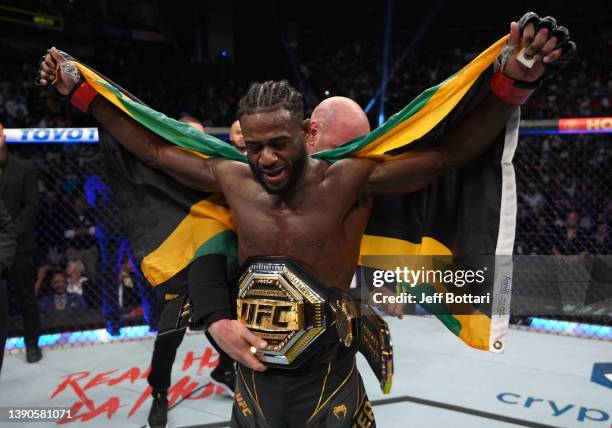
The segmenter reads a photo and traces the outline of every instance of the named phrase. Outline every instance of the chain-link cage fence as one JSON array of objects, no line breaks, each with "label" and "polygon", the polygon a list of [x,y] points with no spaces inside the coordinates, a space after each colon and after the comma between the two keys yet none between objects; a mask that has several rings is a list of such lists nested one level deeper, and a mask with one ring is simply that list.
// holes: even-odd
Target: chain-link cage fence
[{"label": "chain-link cage fence", "polygon": [[[62,340],[69,342],[87,341],[91,330],[106,331],[108,335],[142,334],[146,329],[155,330],[157,317],[155,291],[141,275],[122,226],[119,213],[109,188],[111,178],[106,174],[97,144],[10,144],[10,152],[24,158],[32,159],[38,172],[40,208],[36,222],[35,285],[44,334],[74,332]],[[515,281],[525,286],[515,288],[512,301],[513,323],[530,324],[534,316],[546,316],[552,319],[610,325],[612,313],[612,292],[610,281],[610,259],[604,257],[579,268],[555,259],[554,255],[612,255],[612,169],[612,153],[607,135],[575,135],[522,136],[515,157],[518,197],[518,214],[515,253],[520,256],[543,255],[558,278],[541,277],[541,269],[530,270],[529,264],[541,267],[542,258],[521,257],[525,260],[515,265]],[[9,337],[22,335],[22,321],[16,300],[11,296],[10,306]],[[554,308],[544,314],[538,302],[552,302]],[[119,329],[131,325],[142,325],[145,330]],[[602,272],[592,276],[598,268]]]},{"label": "chain-link cage fence", "polygon": [[[612,209],[612,171],[609,167],[612,160],[609,134],[557,134],[522,136],[515,155],[518,201],[517,224],[515,246],[514,282],[511,311],[514,323],[532,325],[534,317],[570,322],[605,325],[612,326]],[[573,327],[565,324],[556,326],[561,329]],[[553,324],[540,321],[545,328]]]},{"label": "chain-link cage fence", "polygon": [[[68,342],[85,342],[99,339],[99,329],[105,329],[110,336],[128,335],[133,329],[122,331],[121,326],[144,325],[155,331],[157,321],[155,292],[140,273],[137,262],[134,258],[109,187],[111,178],[106,173],[97,144],[15,144],[9,146],[10,153],[33,161],[38,174],[39,210],[35,223],[36,249],[33,256],[34,262],[35,290],[41,317],[42,333],[76,332],[66,337]],[[9,337],[22,335],[21,315],[13,292],[9,293],[10,303]]]}]

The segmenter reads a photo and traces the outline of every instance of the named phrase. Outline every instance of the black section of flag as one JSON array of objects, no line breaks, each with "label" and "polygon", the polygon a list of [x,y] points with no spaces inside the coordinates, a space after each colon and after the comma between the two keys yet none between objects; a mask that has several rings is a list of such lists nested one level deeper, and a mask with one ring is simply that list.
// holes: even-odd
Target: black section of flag
[{"label": "black section of flag", "polygon": [[126,150],[108,133],[100,128],[100,141],[102,150],[105,156],[106,168],[109,175],[113,195],[120,208],[122,220],[136,259],[140,263],[144,257],[159,246],[188,214],[191,206],[210,195],[191,190],[164,173],[148,166]]}]

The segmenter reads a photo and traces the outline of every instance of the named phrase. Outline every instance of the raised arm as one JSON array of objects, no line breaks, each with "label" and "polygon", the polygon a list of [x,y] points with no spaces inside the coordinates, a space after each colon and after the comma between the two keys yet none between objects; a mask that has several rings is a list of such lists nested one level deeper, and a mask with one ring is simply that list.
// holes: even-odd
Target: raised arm
[{"label": "raised arm", "polygon": [[203,159],[172,145],[162,138],[142,126],[126,115],[122,113],[113,105],[103,97],[99,96],[92,105],[91,114],[124,148],[150,166],[163,171],[186,186],[199,191],[214,192],[219,190],[215,174],[214,166],[218,159]]},{"label": "raised arm", "polygon": [[[500,54],[500,70],[494,74],[491,83],[491,91],[483,100],[456,128],[449,132],[445,140],[434,148],[414,150],[408,153],[406,158],[380,163],[373,168],[366,185],[367,193],[373,194],[396,193],[409,193],[423,188],[444,172],[460,167],[482,155],[502,129],[513,110],[525,101],[533,90],[541,81],[560,69],[571,57],[576,48],[573,42],[568,42],[569,32],[563,27],[557,27],[553,18],[547,17],[540,20],[533,12],[524,16],[519,23],[512,22],[510,36],[507,44]],[[524,47],[524,59],[519,60],[515,53],[521,41]],[[525,64],[535,59],[535,63],[529,68]]]},{"label": "raised arm", "polygon": [[[196,190],[212,192],[219,190],[214,167],[219,160],[213,159],[203,159],[180,149],[172,145],[165,140],[138,123],[101,96],[98,96],[85,108],[124,148],[150,166],[162,170],[183,184]],[[53,82],[58,92],[64,96],[70,96],[73,103],[78,105],[73,98],[78,92],[80,83],[77,69],[56,49],[52,48],[40,64],[39,77],[39,84],[47,85]]]},{"label": "raised arm", "polygon": [[416,191],[426,186],[443,173],[466,164],[480,155],[489,147],[503,127],[514,107],[504,102],[492,94],[488,94],[481,104],[454,130],[450,134],[442,144],[434,148],[422,149],[416,149],[407,153],[407,158],[378,163],[374,168],[367,183],[368,193],[376,194],[405,193]]}]

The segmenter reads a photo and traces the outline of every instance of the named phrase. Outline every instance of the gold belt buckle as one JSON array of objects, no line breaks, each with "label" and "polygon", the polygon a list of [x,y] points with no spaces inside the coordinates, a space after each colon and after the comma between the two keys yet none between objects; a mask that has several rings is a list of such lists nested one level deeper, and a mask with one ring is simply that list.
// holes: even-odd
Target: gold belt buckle
[{"label": "gold belt buckle", "polygon": [[237,302],[237,319],[254,334],[269,343],[266,348],[257,352],[258,358],[269,365],[283,367],[293,367],[292,363],[302,355],[302,362],[315,347],[311,346],[327,329],[327,318],[325,308],[326,300],[315,280],[311,278],[293,262],[289,259],[269,258],[248,259],[245,269],[239,281],[239,288]]}]

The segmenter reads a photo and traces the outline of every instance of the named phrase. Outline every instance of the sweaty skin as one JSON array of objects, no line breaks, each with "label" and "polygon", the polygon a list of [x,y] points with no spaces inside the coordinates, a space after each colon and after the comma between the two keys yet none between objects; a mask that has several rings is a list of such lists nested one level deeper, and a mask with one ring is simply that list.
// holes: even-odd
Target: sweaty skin
[{"label": "sweaty skin", "polygon": [[[240,262],[250,256],[279,255],[291,257],[327,285],[347,290],[357,264],[360,242],[372,208],[372,196],[376,194],[408,193],[421,189],[445,171],[462,166],[482,154],[501,130],[513,109],[490,92],[460,125],[448,133],[447,139],[435,148],[413,150],[408,158],[379,163],[370,160],[350,158],[332,164],[308,157],[302,174],[293,188],[286,189],[294,168],[313,132],[309,120],[300,121],[284,108],[241,116],[240,121],[250,165],[218,158],[203,160],[176,148],[135,122],[100,96],[92,107],[92,114],[125,148],[151,166],[164,171],[185,185],[197,190],[222,193],[231,209],[237,229]],[[220,320],[208,329],[231,357],[256,370],[265,370],[265,366],[249,353],[249,344],[264,348],[265,342],[253,335],[236,320]],[[554,51],[554,40],[541,35],[541,29],[534,38],[532,28],[530,40],[524,39],[527,49],[551,62],[560,56],[560,50]],[[545,70],[524,69],[514,58],[509,58],[504,72],[513,79],[535,81]],[[66,60],[53,48],[41,66],[42,84],[49,83],[55,78],[56,65]],[[76,83],[62,71],[56,89],[66,95]],[[518,44],[520,40],[518,26],[514,22],[511,26],[510,43]],[[251,167],[261,172],[262,182],[255,180]]]}]

